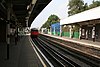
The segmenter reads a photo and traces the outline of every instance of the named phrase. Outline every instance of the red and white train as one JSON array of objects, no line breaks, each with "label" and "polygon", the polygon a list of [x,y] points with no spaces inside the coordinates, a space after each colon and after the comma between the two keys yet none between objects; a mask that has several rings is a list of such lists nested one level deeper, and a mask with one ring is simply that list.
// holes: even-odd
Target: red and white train
[{"label": "red and white train", "polygon": [[32,28],[31,31],[31,38],[35,38],[38,37],[39,33],[38,29],[34,28]]}]

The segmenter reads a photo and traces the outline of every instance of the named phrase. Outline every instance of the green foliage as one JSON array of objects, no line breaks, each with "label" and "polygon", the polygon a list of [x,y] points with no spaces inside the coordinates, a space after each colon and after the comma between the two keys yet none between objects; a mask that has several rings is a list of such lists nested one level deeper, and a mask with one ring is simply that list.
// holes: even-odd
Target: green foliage
[{"label": "green foliage", "polygon": [[86,10],[100,6],[100,1],[95,1],[93,0],[92,4],[89,5],[89,7],[87,3],[85,3],[85,5],[83,0],[69,0],[69,5],[68,3],[69,9],[68,7],[69,11],[68,12],[69,16],[79,13]]},{"label": "green foliage", "polygon": [[71,31],[70,30],[70,27],[68,25],[64,25],[63,27],[62,25],[62,31],[67,32]]},{"label": "green foliage", "polygon": [[88,4],[86,2],[84,5],[83,11],[88,10]]},{"label": "green foliage", "polygon": [[59,22],[60,22],[60,21],[59,17],[55,15],[50,15],[52,16],[49,16],[48,20],[44,23],[46,24],[43,24],[42,28],[49,28],[51,25],[52,24]]},{"label": "green foliage", "polygon": [[100,6],[100,1],[92,1],[92,4],[89,5],[89,9],[94,8]]},{"label": "green foliage", "polygon": [[79,30],[80,26],[78,24],[74,24],[75,27],[73,28],[74,32],[79,32]]},{"label": "green foliage", "polygon": [[85,10],[83,9],[86,9],[87,5],[86,3],[84,7],[84,1],[82,0],[69,0],[69,5],[68,3],[69,9],[68,7],[69,11],[68,12],[69,16],[79,13]]}]

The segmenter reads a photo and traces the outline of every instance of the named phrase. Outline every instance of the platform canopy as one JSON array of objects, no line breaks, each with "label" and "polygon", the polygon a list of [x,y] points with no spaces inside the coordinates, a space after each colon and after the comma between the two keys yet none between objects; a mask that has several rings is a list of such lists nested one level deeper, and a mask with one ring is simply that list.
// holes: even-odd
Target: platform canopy
[{"label": "platform canopy", "polygon": [[85,11],[74,15],[66,18],[67,19],[64,19],[60,20],[60,25],[69,24],[75,23],[79,23],[85,21],[97,19],[100,19],[100,6],[89,10],[87,10]]},{"label": "platform canopy", "polygon": [[30,26],[33,21],[38,14],[48,5],[51,0],[0,0],[0,18],[6,20],[7,20],[7,14],[8,10],[7,12],[8,6],[7,4],[10,3],[11,7],[10,11],[11,9],[11,19],[9,20],[13,21],[15,21],[18,20],[16,21],[22,25],[22,26],[26,26],[26,22],[28,22],[28,26]]}]

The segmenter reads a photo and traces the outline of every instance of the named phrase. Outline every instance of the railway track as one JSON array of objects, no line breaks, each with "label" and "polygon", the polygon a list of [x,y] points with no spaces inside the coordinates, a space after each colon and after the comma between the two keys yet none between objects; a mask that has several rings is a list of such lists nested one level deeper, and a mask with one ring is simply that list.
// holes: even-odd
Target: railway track
[{"label": "railway track", "polygon": [[46,56],[49,60],[54,66],[55,67],[81,67],[79,65],[68,59],[64,56],[58,51],[57,51],[53,48],[51,46],[47,46],[50,45],[40,39],[34,39],[33,42],[34,40],[35,44],[37,44],[39,48],[42,48],[40,50],[45,54],[43,55],[47,55]]},{"label": "railway track", "polygon": [[[75,45],[73,43],[68,43],[68,45],[65,43],[67,43],[67,42],[60,40],[51,38],[47,37],[49,38],[42,36],[43,37],[39,36],[41,37],[39,38],[43,38],[41,39],[47,41],[45,42],[49,41],[50,42],[51,40],[51,43],[55,44],[53,43],[57,44],[53,46],[56,46],[58,48],[62,48],[63,53],[65,50],[66,52],[67,53],[72,56],[74,56],[74,57],[79,59],[82,60],[78,62],[76,62],[84,67],[84,65],[82,65],[84,63],[81,64],[80,62],[82,61],[83,62],[90,66],[95,67],[100,67],[100,58],[96,58],[93,56],[88,55],[88,53],[85,54],[83,51],[79,50],[78,50],[74,47],[72,46],[73,47],[69,46],[69,44],[72,45],[71,44]],[[61,45],[62,43],[62,47]],[[86,48],[85,50],[87,50]],[[76,60],[78,59],[74,59]],[[84,48],[84,47],[83,46],[83,48]],[[98,52],[99,54],[99,51]],[[71,56],[71,58],[72,58],[72,57]],[[85,67],[86,67],[87,66],[85,66]]]},{"label": "railway track", "polygon": [[90,59],[87,59],[89,58],[82,56],[84,55],[81,56],[80,54],[73,51],[71,51],[68,49],[67,49],[64,47],[55,42],[53,42],[53,41],[48,39],[44,37],[39,36],[41,37],[33,39],[34,42],[43,53],[48,59],[48,61],[49,59],[51,63],[56,67],[99,67],[99,63],[98,65],[99,62],[96,62]]}]

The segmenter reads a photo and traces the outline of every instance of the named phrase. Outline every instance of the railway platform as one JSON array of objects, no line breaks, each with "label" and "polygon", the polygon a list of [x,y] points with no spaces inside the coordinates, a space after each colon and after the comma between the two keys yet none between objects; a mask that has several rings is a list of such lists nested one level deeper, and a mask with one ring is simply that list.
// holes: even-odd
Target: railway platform
[{"label": "railway platform", "polygon": [[41,62],[37,56],[34,50],[30,41],[29,40],[29,36],[27,35],[28,36],[23,36],[18,42],[16,46],[13,41],[14,41],[12,38],[12,42],[9,47],[10,47],[9,50],[9,58],[10,59],[6,60],[6,44],[2,43],[1,45],[0,43],[0,55],[1,53],[0,58],[0,67],[43,67],[42,63]]},{"label": "railway platform", "polygon": [[96,48],[100,48],[100,42],[95,42],[88,40],[81,39],[81,40],[76,38],[72,38],[66,37],[62,36],[64,37],[57,36],[46,34],[41,34],[44,35],[56,38],[63,40],[69,41],[75,43],[82,44],[88,46],[95,47]]}]

